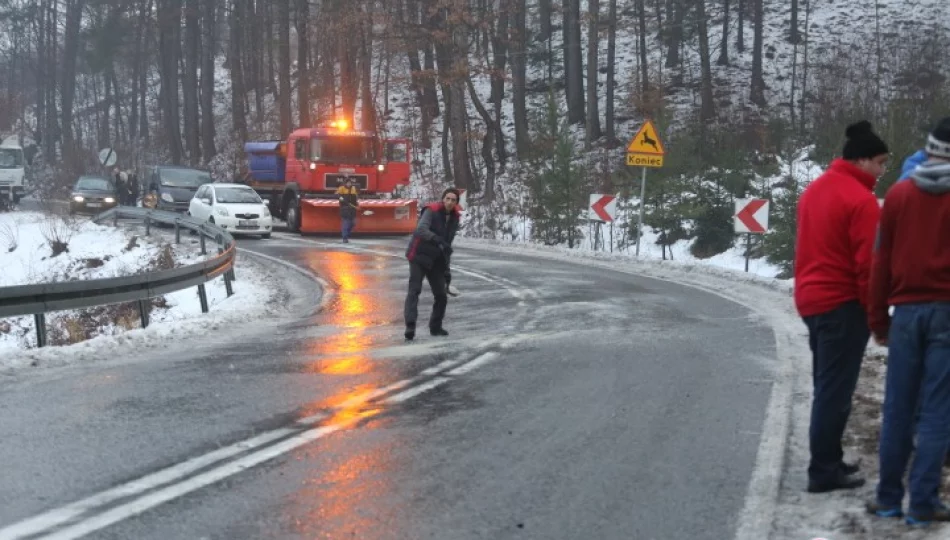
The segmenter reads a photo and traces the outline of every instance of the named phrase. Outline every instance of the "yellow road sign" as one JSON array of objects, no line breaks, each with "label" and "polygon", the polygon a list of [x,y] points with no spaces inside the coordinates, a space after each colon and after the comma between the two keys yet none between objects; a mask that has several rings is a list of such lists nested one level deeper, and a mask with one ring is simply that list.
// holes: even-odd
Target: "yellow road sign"
[{"label": "yellow road sign", "polygon": [[627,152],[633,154],[647,154],[657,156],[662,156],[666,154],[662,143],[652,122],[648,119],[641,127],[628,145]]},{"label": "yellow road sign", "polygon": [[626,162],[628,166],[634,166],[656,168],[663,168],[664,156],[659,155],[632,153],[628,153]]}]

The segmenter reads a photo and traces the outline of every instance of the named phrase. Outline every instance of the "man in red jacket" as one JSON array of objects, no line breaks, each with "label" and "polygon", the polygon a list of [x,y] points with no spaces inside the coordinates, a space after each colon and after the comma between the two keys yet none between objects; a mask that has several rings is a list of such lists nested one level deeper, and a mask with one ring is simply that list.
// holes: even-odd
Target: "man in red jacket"
[{"label": "man in red jacket", "polygon": [[[941,468],[950,445],[950,290],[950,118],[944,118],[930,135],[925,149],[928,159],[914,170],[907,181],[896,184],[886,193],[871,274],[869,324],[876,341],[889,346],[879,454],[880,474],[876,501],[868,504],[868,510],[882,517],[901,517],[904,492],[903,479],[912,450],[916,423],[917,447],[909,478],[910,502],[906,520],[908,524],[922,524],[932,521],[950,521],[950,512],[940,501]],[[894,306],[893,318],[889,314],[889,306]]]},{"label": "man in red jacket", "polygon": [[809,433],[811,458],[808,470],[808,491],[815,493],[860,487],[865,483],[856,466],[844,462],[841,440],[851,409],[852,399],[870,333],[867,322],[867,294],[873,245],[880,212],[879,203],[873,192],[877,180],[884,172],[889,153],[887,146],[873,131],[870,122],[862,121],[848,127],[842,157],[834,160],[827,171],[808,186],[798,202],[795,262],[795,304],[809,331],[809,343],[813,358],[813,382],[814,390]]}]

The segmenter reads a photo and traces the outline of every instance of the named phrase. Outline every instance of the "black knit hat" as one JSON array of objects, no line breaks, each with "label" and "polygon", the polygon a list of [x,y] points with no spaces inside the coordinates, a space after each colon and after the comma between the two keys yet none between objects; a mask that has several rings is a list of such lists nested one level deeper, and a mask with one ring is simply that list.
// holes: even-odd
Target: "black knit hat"
[{"label": "black knit hat", "polygon": [[889,153],[889,150],[885,142],[873,132],[872,124],[866,120],[863,120],[847,126],[846,133],[847,140],[843,148],[842,157],[847,160],[855,160],[868,158],[872,158],[876,156]]},{"label": "black knit hat", "polygon": [[939,122],[933,131],[929,134],[925,150],[929,156],[945,159],[950,159],[950,117],[946,117]]}]

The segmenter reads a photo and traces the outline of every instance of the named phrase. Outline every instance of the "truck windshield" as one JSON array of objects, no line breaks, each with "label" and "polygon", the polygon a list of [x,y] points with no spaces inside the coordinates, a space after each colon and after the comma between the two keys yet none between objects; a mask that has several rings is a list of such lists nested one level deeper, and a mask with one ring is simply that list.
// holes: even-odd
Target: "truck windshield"
[{"label": "truck windshield", "polygon": [[16,148],[0,147],[0,169],[17,169],[23,167],[23,154],[22,149]]},{"label": "truck windshield", "polygon": [[317,162],[330,164],[371,165],[376,162],[375,149],[375,142],[373,138],[367,137],[341,136],[326,136],[312,139],[311,150],[311,159]]},{"label": "truck windshield", "polygon": [[163,186],[173,187],[196,188],[204,184],[213,182],[210,174],[206,172],[192,169],[162,169],[160,172],[161,182]]}]

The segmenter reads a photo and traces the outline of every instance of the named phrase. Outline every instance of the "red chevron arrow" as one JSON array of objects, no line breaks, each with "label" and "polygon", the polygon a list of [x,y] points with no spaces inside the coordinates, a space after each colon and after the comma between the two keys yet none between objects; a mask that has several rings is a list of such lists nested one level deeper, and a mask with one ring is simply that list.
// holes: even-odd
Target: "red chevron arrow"
[{"label": "red chevron arrow", "polygon": [[605,222],[611,222],[614,220],[606,210],[606,206],[610,204],[616,197],[612,195],[603,195],[598,201],[591,205],[591,209]]},{"label": "red chevron arrow", "polygon": [[766,231],[762,224],[757,221],[754,214],[767,203],[767,199],[753,199],[741,210],[735,215],[745,226],[751,233],[765,233]]}]

